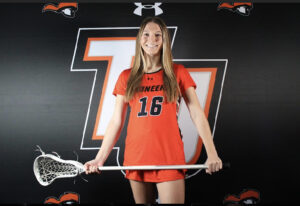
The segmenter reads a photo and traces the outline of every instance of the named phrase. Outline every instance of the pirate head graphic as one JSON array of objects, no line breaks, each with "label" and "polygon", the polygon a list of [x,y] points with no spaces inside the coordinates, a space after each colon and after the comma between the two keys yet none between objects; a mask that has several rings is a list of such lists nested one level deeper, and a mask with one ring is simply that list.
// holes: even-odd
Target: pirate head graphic
[{"label": "pirate head graphic", "polygon": [[42,10],[42,12],[46,12],[48,11],[57,13],[61,14],[66,17],[69,18],[74,18],[76,13],[78,9],[78,3],[74,1],[75,2],[67,2],[53,3],[49,3],[45,4]]},{"label": "pirate head graphic", "polygon": [[250,12],[253,8],[253,4],[249,2],[229,2],[223,2],[219,4],[218,9],[218,10],[225,9],[232,11],[244,16],[249,16],[250,14]]},{"label": "pirate head graphic", "polygon": [[74,192],[64,192],[59,198],[53,197],[52,196],[45,199],[44,204],[48,204],[63,205],[67,205],[78,204],[80,203],[79,198],[79,194],[78,194]]},{"label": "pirate head graphic", "polygon": [[256,204],[260,202],[260,195],[259,191],[258,191],[254,189],[245,189],[238,195],[234,195],[230,194],[224,197],[223,204],[227,206],[232,205],[252,205]]}]

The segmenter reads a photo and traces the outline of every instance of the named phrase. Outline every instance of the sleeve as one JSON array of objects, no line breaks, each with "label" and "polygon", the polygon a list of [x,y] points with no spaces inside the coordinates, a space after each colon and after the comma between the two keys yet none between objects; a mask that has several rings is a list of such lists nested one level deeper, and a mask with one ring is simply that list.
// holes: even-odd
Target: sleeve
[{"label": "sleeve", "polygon": [[118,95],[116,94],[125,95],[127,85],[126,74],[125,76],[125,71],[122,71],[124,72],[120,72],[122,73],[120,74],[116,83],[112,94],[116,96]]},{"label": "sleeve", "polygon": [[196,90],[196,84],[192,78],[188,70],[182,65],[180,65],[180,67],[178,69],[179,82],[179,86],[181,91],[181,94],[184,94],[186,90],[190,87],[194,87]]}]

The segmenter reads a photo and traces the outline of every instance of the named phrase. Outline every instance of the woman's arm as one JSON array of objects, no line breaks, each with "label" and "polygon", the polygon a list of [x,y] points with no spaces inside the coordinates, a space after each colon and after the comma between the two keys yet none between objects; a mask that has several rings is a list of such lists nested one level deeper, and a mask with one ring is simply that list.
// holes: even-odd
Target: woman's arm
[{"label": "woman's arm", "polygon": [[92,173],[95,172],[99,173],[98,168],[97,170],[98,167],[103,165],[110,153],[112,149],[116,143],[119,138],[121,132],[124,125],[124,121],[126,116],[128,104],[125,101],[125,97],[122,95],[117,95],[115,105],[114,111],[111,119],[107,127],[105,132],[103,141],[101,146],[94,160],[89,161],[84,164],[86,170],[86,174]]},{"label": "woman's arm", "polygon": [[210,174],[213,172],[219,171],[219,169],[222,169],[222,162],[220,158],[219,158],[215,147],[211,133],[210,127],[204,112],[200,105],[198,98],[195,91],[194,87],[189,87],[185,92],[184,99],[188,108],[191,118],[194,124],[195,125],[199,135],[201,137],[205,147],[207,154],[208,159],[207,159],[206,163],[209,168],[205,171]]}]

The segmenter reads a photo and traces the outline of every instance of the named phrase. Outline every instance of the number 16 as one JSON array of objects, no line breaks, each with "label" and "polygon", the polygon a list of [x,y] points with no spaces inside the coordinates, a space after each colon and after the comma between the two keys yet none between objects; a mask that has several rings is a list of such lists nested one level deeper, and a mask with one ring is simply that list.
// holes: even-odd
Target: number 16
[{"label": "number 16", "polygon": [[[152,98],[150,113],[151,116],[156,116],[160,115],[161,111],[162,111],[162,107],[163,97],[161,96],[156,96]],[[146,110],[146,106],[148,98],[149,97],[144,97],[139,100],[141,102],[142,106],[141,105],[141,110],[138,114],[138,117],[148,116],[148,112]]]}]

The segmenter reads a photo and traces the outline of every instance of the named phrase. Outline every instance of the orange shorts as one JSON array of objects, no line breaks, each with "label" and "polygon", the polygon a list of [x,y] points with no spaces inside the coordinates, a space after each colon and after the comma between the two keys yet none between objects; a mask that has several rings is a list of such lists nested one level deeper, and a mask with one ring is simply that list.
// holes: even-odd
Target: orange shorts
[{"label": "orange shorts", "polygon": [[159,182],[172,181],[182,179],[186,178],[185,177],[185,171],[187,170],[126,170],[126,175],[125,177],[130,180],[140,181],[145,182]]}]

